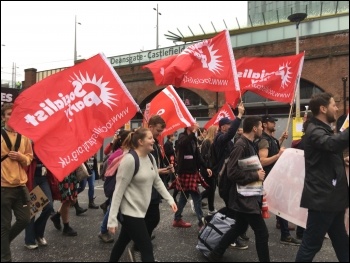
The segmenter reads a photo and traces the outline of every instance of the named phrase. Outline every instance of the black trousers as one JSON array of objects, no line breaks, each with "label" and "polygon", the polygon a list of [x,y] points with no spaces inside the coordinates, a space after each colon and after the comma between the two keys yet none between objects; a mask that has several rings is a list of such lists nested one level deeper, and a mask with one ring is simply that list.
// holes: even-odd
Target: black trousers
[{"label": "black trousers", "polygon": [[327,232],[330,238],[337,257],[340,262],[349,262],[349,237],[346,232],[344,220],[345,211],[335,212],[323,212],[308,210],[308,215],[306,228],[303,235],[302,243],[298,251],[296,258],[296,262],[311,262],[316,254],[322,247],[325,236]]},{"label": "black trousers", "polygon": [[268,243],[268,238],[269,236],[267,228],[264,220],[260,214],[251,214],[238,212],[234,212],[236,220],[236,224],[229,230],[223,236],[218,245],[214,248],[213,252],[218,255],[223,255],[226,250],[229,246],[232,243],[241,235],[246,232],[248,225],[250,225],[255,235],[255,239],[256,249],[258,256],[260,262],[270,262]]},{"label": "black trousers", "polygon": [[111,254],[109,262],[118,262],[124,251],[129,242],[133,240],[136,245],[141,253],[142,262],[154,262],[153,248],[152,246],[151,239],[148,233],[146,223],[144,218],[138,218],[122,215],[123,218],[121,223],[122,225],[120,233],[118,239],[114,245]]}]

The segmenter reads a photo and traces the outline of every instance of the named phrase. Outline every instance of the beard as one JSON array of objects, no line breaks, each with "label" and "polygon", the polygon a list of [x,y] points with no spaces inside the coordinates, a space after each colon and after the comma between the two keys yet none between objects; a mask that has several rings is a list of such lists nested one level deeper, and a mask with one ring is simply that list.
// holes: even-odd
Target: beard
[{"label": "beard", "polygon": [[330,113],[328,110],[326,114],[326,119],[328,123],[332,123],[336,121],[335,114],[334,113]]}]

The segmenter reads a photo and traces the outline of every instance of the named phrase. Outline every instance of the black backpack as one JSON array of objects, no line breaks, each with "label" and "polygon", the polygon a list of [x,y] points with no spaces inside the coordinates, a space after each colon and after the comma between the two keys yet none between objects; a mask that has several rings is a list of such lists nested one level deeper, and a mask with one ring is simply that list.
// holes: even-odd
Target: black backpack
[{"label": "black backpack", "polygon": [[[104,191],[105,195],[107,198],[111,198],[115,189],[116,181],[116,176],[118,168],[112,176],[109,176],[105,177],[104,186]],[[140,166],[139,159],[139,158],[137,154],[134,150],[130,150],[129,153],[134,157],[135,161],[135,169],[133,175],[134,176],[136,175],[139,169],[139,164]],[[149,152],[148,157],[149,157],[152,164],[153,165],[152,155]]]}]

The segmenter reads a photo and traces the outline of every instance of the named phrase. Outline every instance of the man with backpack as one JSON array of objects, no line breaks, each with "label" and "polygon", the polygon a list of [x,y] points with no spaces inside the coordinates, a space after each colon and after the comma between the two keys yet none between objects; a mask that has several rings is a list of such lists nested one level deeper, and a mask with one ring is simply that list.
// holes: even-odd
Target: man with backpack
[{"label": "man with backpack", "polygon": [[[233,148],[233,144],[232,140],[236,134],[239,127],[241,123],[241,119],[244,113],[245,109],[242,102],[238,107],[238,114],[233,121],[226,117],[220,119],[219,124],[219,129],[210,150],[210,157],[212,165],[212,169],[215,176],[218,176],[226,160],[229,156]],[[232,247],[241,250],[246,249],[249,247],[246,245],[239,241],[241,240],[236,240],[232,245]],[[227,200],[221,196],[220,197],[224,199],[225,205],[227,208],[228,204],[228,200]],[[219,195],[221,190],[219,185]],[[221,179],[219,177],[219,182]]]},{"label": "man with backpack", "polygon": [[264,220],[261,213],[261,209],[262,197],[261,192],[255,195],[243,194],[238,193],[238,186],[245,186],[249,184],[263,181],[265,177],[265,173],[263,169],[246,170],[240,163],[240,161],[249,157],[258,156],[254,144],[254,139],[261,136],[262,132],[262,127],[261,118],[256,116],[249,116],[245,118],[243,125],[243,135],[236,142],[227,162],[227,176],[231,184],[228,206],[227,216],[236,218],[236,224],[227,231],[222,237],[219,243],[208,255],[208,260],[212,262],[219,262],[228,247],[235,240],[247,230],[249,224],[253,230],[255,235],[257,253],[260,262],[270,262],[268,242],[269,234]]},{"label": "man with backpack", "polygon": [[[25,169],[25,167],[29,166],[33,159],[33,154],[32,145],[29,139],[26,137],[17,133],[8,123],[11,117],[13,103],[6,103],[2,105],[1,112],[1,117],[5,127],[2,128],[1,143],[1,262],[12,262],[10,243],[21,233],[30,222],[30,208],[29,203],[30,199],[28,189],[26,185],[28,178]],[[16,219],[14,223],[11,225],[12,213],[14,213]]]}]

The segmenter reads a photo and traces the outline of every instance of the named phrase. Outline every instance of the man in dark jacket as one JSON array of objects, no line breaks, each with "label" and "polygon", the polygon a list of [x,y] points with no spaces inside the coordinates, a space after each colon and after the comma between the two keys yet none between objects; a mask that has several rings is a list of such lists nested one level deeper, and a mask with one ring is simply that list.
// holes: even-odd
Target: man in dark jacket
[{"label": "man in dark jacket", "polygon": [[258,154],[257,153],[253,143],[255,139],[261,136],[262,132],[262,125],[261,118],[256,116],[250,116],[245,118],[243,125],[243,135],[237,140],[231,153],[227,165],[227,175],[232,184],[230,191],[227,216],[232,217],[232,213],[236,219],[236,224],[223,235],[219,243],[208,256],[209,261],[215,262],[219,261],[230,244],[247,230],[249,224],[253,230],[256,238],[256,248],[258,256],[260,262],[270,262],[268,243],[269,234],[264,220],[261,214],[262,195],[250,196],[246,196],[237,192],[237,185],[245,186],[253,182],[262,181],[265,177],[265,173],[263,169],[251,170],[242,169],[238,163],[238,161]]},{"label": "man in dark jacket", "polygon": [[314,117],[306,130],[305,151],[304,149],[305,163],[305,175],[304,188],[302,194],[300,206],[308,209],[308,215],[306,227],[303,236],[303,240],[296,257],[296,262],[311,262],[316,254],[322,247],[324,236],[328,233],[339,262],[349,262],[349,238],[346,232],[344,220],[345,211],[349,206],[349,189],[347,181],[343,156],[343,151],[349,146],[349,128],[340,133],[335,134],[331,128],[331,123],[335,122],[338,110],[332,94],[326,93],[320,93],[314,95],[311,99],[309,105]]},{"label": "man in dark jacket", "polygon": [[228,158],[233,148],[233,144],[232,140],[236,134],[237,131],[241,123],[241,119],[243,115],[245,110],[242,102],[238,107],[238,114],[234,120],[230,122],[230,119],[226,117],[222,118],[219,122],[219,129],[214,141],[216,156],[218,156],[218,160],[217,164],[212,167],[213,173],[216,175],[218,175],[223,165],[226,158]]}]

